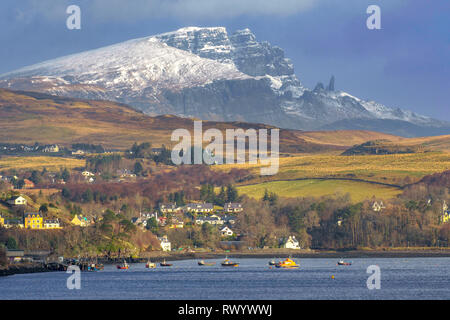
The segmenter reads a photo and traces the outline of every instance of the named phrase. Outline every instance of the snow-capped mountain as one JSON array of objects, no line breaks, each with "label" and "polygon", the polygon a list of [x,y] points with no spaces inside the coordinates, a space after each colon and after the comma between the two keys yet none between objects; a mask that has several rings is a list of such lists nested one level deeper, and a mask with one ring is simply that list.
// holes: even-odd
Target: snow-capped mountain
[{"label": "snow-capped mountain", "polygon": [[[334,76],[326,88],[320,83],[312,90],[304,87],[294,73],[294,66],[281,49],[266,42],[258,42],[254,34],[248,29],[240,30],[230,34],[222,27],[205,28],[187,27],[176,31],[133,40],[97,49],[62,57],[19,69],[0,76],[0,87],[12,89],[39,91],[57,95],[93,99],[105,99],[126,103],[149,114],[173,114],[210,120],[261,122],[287,128],[302,129],[361,129],[362,124],[368,129],[412,136],[429,128],[433,134],[440,134],[442,130],[450,132],[448,124],[412,112],[385,106],[372,101],[367,101],[334,89]],[[376,123],[376,128],[371,127],[371,119]],[[403,127],[398,133],[397,127]]]}]

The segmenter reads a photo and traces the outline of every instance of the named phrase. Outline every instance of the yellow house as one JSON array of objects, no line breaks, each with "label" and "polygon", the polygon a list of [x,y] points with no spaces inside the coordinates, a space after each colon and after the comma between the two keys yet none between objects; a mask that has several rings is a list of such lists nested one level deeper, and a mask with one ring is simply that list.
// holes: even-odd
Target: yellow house
[{"label": "yellow house", "polygon": [[0,226],[4,226],[4,222],[5,222],[3,217],[0,215]]},{"label": "yellow house", "polygon": [[89,226],[89,222],[87,218],[80,215],[75,215],[71,222],[73,225],[82,226],[80,227],[85,227]]},{"label": "yellow house", "polygon": [[43,216],[39,213],[25,213],[24,216],[24,224],[25,228],[36,229],[43,229]]}]

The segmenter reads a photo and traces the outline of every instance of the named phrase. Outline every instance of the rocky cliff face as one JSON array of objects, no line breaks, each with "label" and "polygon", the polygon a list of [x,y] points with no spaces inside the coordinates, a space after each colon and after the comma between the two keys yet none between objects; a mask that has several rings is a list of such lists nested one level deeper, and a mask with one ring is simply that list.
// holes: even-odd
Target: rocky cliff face
[{"label": "rocky cliff face", "polygon": [[[70,97],[113,100],[126,103],[149,114],[173,114],[210,120],[261,122],[287,128],[312,130],[317,129],[360,129],[365,126],[374,127],[378,131],[409,136],[422,134],[428,130],[434,134],[450,132],[450,124],[396,108],[387,107],[372,101],[366,101],[335,89],[335,77],[331,78],[327,86],[320,83],[312,90],[304,87],[294,73],[294,66],[281,49],[266,42],[259,42],[249,29],[239,30],[231,34],[223,27],[204,28],[188,27],[176,31],[129,41],[106,47],[56,59],[20,69],[0,76],[0,86],[11,89],[32,90]],[[392,120],[398,124],[392,126]]]}]

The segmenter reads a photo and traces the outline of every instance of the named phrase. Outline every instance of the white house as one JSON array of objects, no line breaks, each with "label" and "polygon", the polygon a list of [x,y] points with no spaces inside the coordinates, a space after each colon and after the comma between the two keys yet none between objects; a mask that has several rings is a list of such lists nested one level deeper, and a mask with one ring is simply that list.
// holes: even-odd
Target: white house
[{"label": "white house", "polygon": [[83,171],[82,174],[84,177],[90,177],[95,176],[95,174],[90,172],[86,170],[87,171]]},{"label": "white house", "polygon": [[210,215],[212,216],[204,217],[198,217],[195,222],[197,222],[195,223],[201,225],[204,223],[208,223],[214,225],[222,225],[226,222],[219,217],[220,216],[214,215]]},{"label": "white house", "polygon": [[7,201],[8,204],[16,206],[21,205],[25,205],[27,204],[27,200],[22,196],[21,195],[12,198]]},{"label": "white house", "polygon": [[294,237],[296,236],[289,236],[285,243],[284,243],[283,247],[287,249],[301,249],[298,240]]},{"label": "white house", "polygon": [[171,251],[171,244],[166,235],[162,236],[164,237],[158,237],[159,242],[160,240],[160,245],[163,251]]},{"label": "white house", "polygon": [[60,151],[60,149],[58,145],[48,145],[50,146],[46,146],[43,150],[43,152],[48,153],[55,153]]},{"label": "white house", "polygon": [[231,203],[225,203],[224,207],[224,211],[227,212],[242,212],[243,210],[243,208],[241,204],[239,203],[233,203],[229,202]]},{"label": "white house", "polygon": [[48,219],[44,220],[44,229],[61,229],[60,223],[58,219]]},{"label": "white house", "polygon": [[161,204],[159,208],[162,214],[163,213],[175,213],[181,210],[180,206],[179,208],[175,203],[170,203],[166,204]]},{"label": "white house", "polygon": [[232,236],[234,233],[231,229],[226,226],[220,230],[221,236],[223,237]]},{"label": "white house", "polygon": [[213,211],[214,207],[212,203],[193,203],[185,206],[185,210],[188,212],[203,213],[209,213]]},{"label": "white house", "polygon": [[77,151],[72,151],[71,154],[74,155],[83,155],[86,153],[82,150],[75,150]]}]

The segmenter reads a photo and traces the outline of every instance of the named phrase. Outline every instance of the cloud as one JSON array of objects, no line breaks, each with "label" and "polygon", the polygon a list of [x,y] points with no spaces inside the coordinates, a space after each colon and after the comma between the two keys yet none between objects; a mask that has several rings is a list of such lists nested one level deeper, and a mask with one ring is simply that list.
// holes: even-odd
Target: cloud
[{"label": "cloud", "polygon": [[30,22],[36,19],[44,19],[50,22],[66,18],[65,8],[72,4],[79,5],[83,15],[100,23],[110,21],[128,23],[154,18],[171,18],[183,20],[190,19],[213,19],[232,18],[244,15],[258,16],[265,15],[288,16],[307,10],[322,0],[204,0],[133,0],[129,1],[119,0],[64,0],[56,2],[52,0],[28,0],[16,4],[15,13],[16,22],[23,23]]}]

